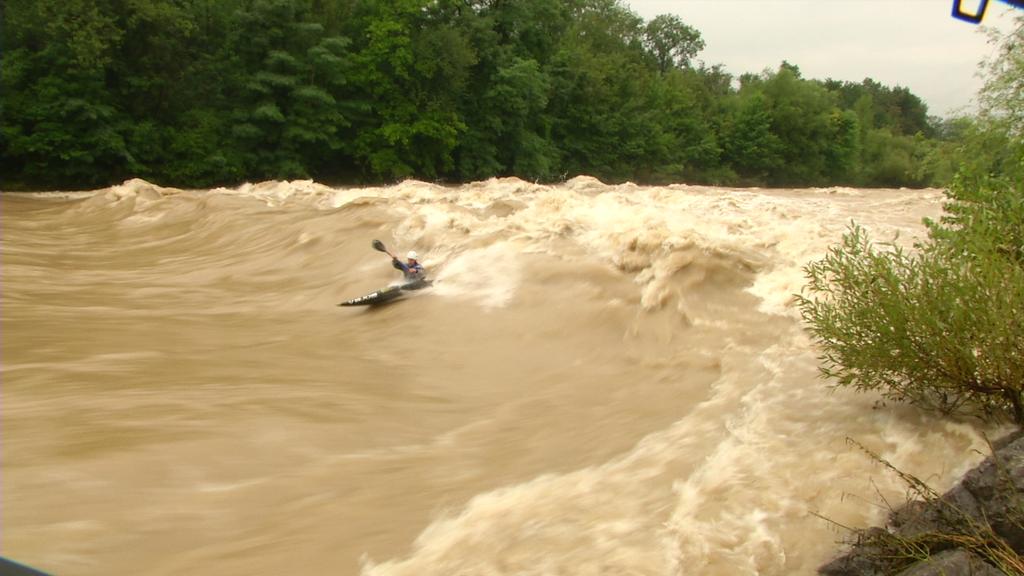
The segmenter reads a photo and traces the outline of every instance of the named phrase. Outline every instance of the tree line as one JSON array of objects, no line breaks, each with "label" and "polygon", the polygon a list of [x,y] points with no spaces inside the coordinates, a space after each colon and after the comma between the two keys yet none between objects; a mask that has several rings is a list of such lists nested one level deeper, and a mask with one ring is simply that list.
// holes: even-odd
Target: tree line
[{"label": "tree line", "polygon": [[411,178],[455,183],[510,175],[533,181],[558,181],[585,173],[609,182],[792,186],[828,185],[910,187],[946,184],[957,164],[949,144],[965,127],[929,116],[926,105],[906,88],[884,86],[868,78],[861,82],[803,79],[798,67],[784,61],[778,69],[735,76],[696,59],[704,45],[700,32],[671,14],[644,21],[617,0],[67,0],[5,0],[0,45],[2,64],[2,140],[0,148],[4,189],[78,189],[104,186],[137,176],[170,187],[204,187],[259,180],[312,178],[326,183],[376,183]]}]

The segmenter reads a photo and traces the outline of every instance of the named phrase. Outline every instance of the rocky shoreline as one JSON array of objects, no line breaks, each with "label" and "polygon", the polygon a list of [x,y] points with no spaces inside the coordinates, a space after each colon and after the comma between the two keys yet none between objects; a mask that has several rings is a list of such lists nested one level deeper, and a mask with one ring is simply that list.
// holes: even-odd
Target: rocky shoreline
[{"label": "rocky shoreline", "polygon": [[924,498],[890,513],[886,527],[876,527],[854,533],[849,551],[818,569],[820,576],[881,576],[892,574],[903,576],[1010,576],[1024,574],[1021,558],[1024,554],[1024,428],[1008,435],[993,443],[994,452],[977,467],[966,474],[962,481],[944,495],[933,494],[923,483],[910,487]]}]

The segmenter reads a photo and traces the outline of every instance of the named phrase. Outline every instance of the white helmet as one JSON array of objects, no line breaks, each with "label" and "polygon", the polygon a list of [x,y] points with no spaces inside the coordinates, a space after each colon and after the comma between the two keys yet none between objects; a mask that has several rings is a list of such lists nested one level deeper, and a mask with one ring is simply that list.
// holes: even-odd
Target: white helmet
[{"label": "white helmet", "polygon": [[415,251],[411,251],[407,253],[407,258],[413,260],[418,260],[418,256],[416,252]]}]

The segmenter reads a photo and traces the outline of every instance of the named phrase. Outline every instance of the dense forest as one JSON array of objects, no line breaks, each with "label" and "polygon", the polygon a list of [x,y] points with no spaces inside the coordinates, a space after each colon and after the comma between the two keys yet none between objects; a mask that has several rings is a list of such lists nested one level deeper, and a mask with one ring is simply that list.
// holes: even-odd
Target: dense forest
[{"label": "dense forest", "polygon": [[884,86],[868,78],[859,83],[803,78],[797,65],[784,62],[777,69],[734,76],[697,58],[704,45],[700,32],[671,14],[645,21],[617,0],[26,0],[5,0],[2,24],[2,185],[5,190],[95,188],[138,177],[167,186],[204,187],[270,179],[312,179],[333,184],[362,184],[412,178],[443,182],[461,182],[503,176],[553,182],[585,173],[609,182],[792,186],[830,185],[911,187],[946,184],[957,163],[947,157],[964,125],[928,116],[927,106],[906,88]]}]

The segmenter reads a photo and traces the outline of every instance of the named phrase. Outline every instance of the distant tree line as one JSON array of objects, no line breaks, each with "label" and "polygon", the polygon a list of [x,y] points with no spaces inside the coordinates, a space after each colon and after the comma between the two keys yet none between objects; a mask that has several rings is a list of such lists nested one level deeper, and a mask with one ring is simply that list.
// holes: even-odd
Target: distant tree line
[{"label": "distant tree line", "polygon": [[946,183],[957,168],[948,141],[963,128],[929,116],[926,105],[906,88],[890,88],[867,79],[860,83],[804,79],[794,64],[737,77],[695,59],[704,46],[701,33],[670,14],[645,21],[614,0],[36,0],[5,0],[0,41],[2,64],[2,185],[5,190],[93,188],[137,176],[162,185],[201,187],[259,180],[312,178],[327,183],[369,183],[411,178],[458,183],[503,175],[552,182],[583,174],[614,182],[797,186],[828,185],[914,187]]}]

